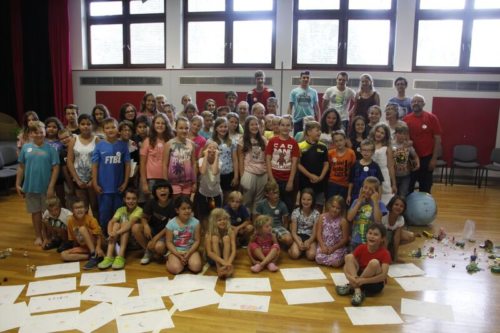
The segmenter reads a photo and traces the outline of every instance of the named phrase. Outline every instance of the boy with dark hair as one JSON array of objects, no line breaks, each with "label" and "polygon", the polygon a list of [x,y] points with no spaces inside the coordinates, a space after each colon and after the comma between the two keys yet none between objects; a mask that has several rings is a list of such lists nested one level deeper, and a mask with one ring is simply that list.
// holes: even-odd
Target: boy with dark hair
[{"label": "boy with dark hair", "polygon": [[384,245],[386,236],[386,230],[384,226],[378,223],[373,223],[368,226],[366,235],[367,243],[359,246],[352,253],[345,256],[344,272],[349,284],[342,286],[336,286],[336,293],[341,296],[353,293],[351,303],[354,307],[361,305],[366,295],[370,296],[380,293],[385,285],[389,268],[391,261],[391,257],[389,252]]}]

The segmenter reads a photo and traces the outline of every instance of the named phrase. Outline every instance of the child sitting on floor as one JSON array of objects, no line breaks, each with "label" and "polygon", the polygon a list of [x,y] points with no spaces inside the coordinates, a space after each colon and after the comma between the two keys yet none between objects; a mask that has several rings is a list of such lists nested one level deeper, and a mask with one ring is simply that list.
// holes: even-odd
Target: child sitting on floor
[{"label": "child sitting on floor", "polygon": [[231,226],[233,227],[238,243],[243,245],[248,243],[248,240],[254,229],[250,218],[250,214],[248,210],[242,203],[243,197],[240,191],[234,191],[229,194],[228,199],[228,204],[224,206],[225,211],[229,214],[230,218]]},{"label": "child sitting on floor", "polygon": [[357,306],[361,305],[366,295],[370,296],[381,292],[385,285],[391,259],[390,253],[384,246],[386,234],[386,230],[384,226],[378,223],[373,223],[368,226],[366,235],[367,243],[359,246],[355,249],[353,253],[346,255],[345,259],[344,272],[349,284],[342,286],[336,286],[336,292],[340,295],[347,295],[354,292],[351,302],[352,306]]},{"label": "child sitting on floor", "polygon": [[210,264],[216,264],[218,277],[223,278],[229,277],[233,274],[234,268],[233,264],[236,254],[236,243],[235,230],[231,227],[229,214],[224,209],[216,208],[210,213],[208,229],[205,238],[205,250]]},{"label": "child sitting on floor", "polygon": [[67,222],[69,217],[72,213],[68,209],[61,207],[61,202],[58,197],[53,197],[46,200],[47,209],[45,211],[42,216],[42,237],[45,243],[43,247],[44,250],[50,250],[56,248],[59,253],[71,247],[68,243]]},{"label": "child sitting on floor", "polygon": [[[133,225],[141,220],[143,211],[142,208],[137,205],[138,201],[138,197],[135,191],[131,189],[127,189],[125,192],[125,199],[124,197],[125,206],[119,208],[111,219],[108,224],[108,244],[107,253],[103,261],[98,266],[99,269],[106,269],[110,267],[113,269],[123,269],[125,265],[125,254],[130,234],[131,227]],[[120,244],[116,257],[112,257],[115,250],[115,244]]]},{"label": "child sitting on floor", "polygon": [[272,218],[265,215],[260,215],[255,221],[255,232],[250,241],[248,248],[248,253],[252,263],[251,270],[252,272],[257,273],[266,268],[273,273],[279,269],[275,262],[279,259],[280,247],[276,237],[272,230]]},{"label": "child sitting on floor", "polygon": [[60,254],[63,261],[78,261],[88,259],[88,262],[84,265],[83,269],[88,270],[95,268],[102,259],[104,255],[102,248],[102,232],[98,222],[95,218],[90,216],[87,212],[86,203],[82,200],[78,200],[73,203],[72,208],[73,215],[68,218],[68,223],[67,227],[68,235],[68,240],[73,242],[74,247],[64,251]]}]

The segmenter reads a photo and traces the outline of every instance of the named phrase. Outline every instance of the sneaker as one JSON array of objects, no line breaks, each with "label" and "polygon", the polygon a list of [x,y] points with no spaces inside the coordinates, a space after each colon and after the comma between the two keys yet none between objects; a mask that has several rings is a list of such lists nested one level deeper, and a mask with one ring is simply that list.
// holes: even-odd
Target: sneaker
[{"label": "sneaker", "polygon": [[271,262],[271,264],[270,262],[267,266],[267,269],[272,272],[275,272],[279,270],[278,266],[275,264]]},{"label": "sneaker", "polygon": [[349,284],[345,285],[340,285],[335,287],[336,293],[340,296],[345,296],[353,293],[354,291]]},{"label": "sneaker", "polygon": [[252,266],[251,267],[251,271],[255,273],[257,273],[263,270],[262,266],[258,263]]},{"label": "sneaker", "polygon": [[107,269],[112,266],[113,262],[114,262],[114,258],[112,257],[105,256],[103,260],[97,265],[99,269]]},{"label": "sneaker", "polygon": [[84,270],[90,270],[96,268],[98,265],[100,260],[99,260],[100,258],[96,256],[91,256],[89,259],[89,260],[83,267]]},{"label": "sneaker", "polygon": [[141,264],[144,265],[148,264],[151,260],[152,254],[150,250],[146,249],[143,256],[140,261]]},{"label": "sneaker", "polygon": [[112,264],[112,269],[116,270],[123,269],[126,261],[124,257],[120,256],[116,256]]},{"label": "sneaker", "polygon": [[51,241],[44,245],[43,250],[48,251],[46,250],[51,250],[59,247],[61,243],[61,240],[59,239],[52,239]]},{"label": "sneaker", "polygon": [[73,242],[69,241],[65,241],[67,242],[62,242],[58,248],[57,247],[57,252],[60,253],[62,252],[70,249],[73,248]]},{"label": "sneaker", "polygon": [[354,306],[360,306],[364,300],[365,298],[365,296],[363,292],[355,292],[351,300],[351,304]]}]

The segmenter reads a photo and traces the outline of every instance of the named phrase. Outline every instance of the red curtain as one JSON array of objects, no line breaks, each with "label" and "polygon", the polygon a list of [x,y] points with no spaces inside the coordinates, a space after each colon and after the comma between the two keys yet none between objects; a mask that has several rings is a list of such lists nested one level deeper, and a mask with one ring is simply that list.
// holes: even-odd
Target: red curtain
[{"label": "red curtain", "polygon": [[10,3],[11,27],[11,37],[12,57],[14,84],[16,103],[16,108],[18,121],[22,124],[22,121],[24,113],[24,76],[23,53],[23,35],[22,30],[21,7],[21,2],[17,0],[11,0]]},{"label": "red curtain", "polygon": [[48,0],[48,23],[49,41],[51,64],[51,70],[53,82],[54,113],[60,119],[64,119],[63,109],[65,105],[73,103],[72,78],[72,74],[70,48],[69,25],[68,0]]}]

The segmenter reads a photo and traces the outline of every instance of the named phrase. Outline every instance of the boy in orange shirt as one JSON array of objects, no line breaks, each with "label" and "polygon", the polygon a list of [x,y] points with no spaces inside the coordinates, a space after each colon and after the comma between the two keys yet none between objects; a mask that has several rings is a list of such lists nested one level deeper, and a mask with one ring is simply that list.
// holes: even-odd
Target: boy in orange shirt
[{"label": "boy in orange shirt", "polygon": [[339,195],[346,199],[348,193],[349,179],[350,171],[356,160],[356,156],[354,151],[346,146],[347,141],[345,133],[342,131],[337,131],[332,133],[334,148],[329,150],[328,155],[330,166],[330,173],[328,185],[328,199],[335,195]]}]

